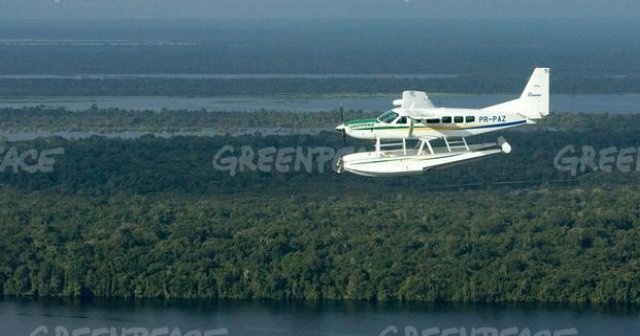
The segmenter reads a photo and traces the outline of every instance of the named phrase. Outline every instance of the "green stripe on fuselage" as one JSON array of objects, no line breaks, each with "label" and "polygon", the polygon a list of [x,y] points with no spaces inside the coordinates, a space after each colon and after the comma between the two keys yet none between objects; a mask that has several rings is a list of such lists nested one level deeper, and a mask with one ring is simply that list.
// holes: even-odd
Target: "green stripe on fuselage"
[{"label": "green stripe on fuselage", "polygon": [[358,120],[355,120],[344,122],[344,125],[353,129],[357,129],[370,128],[376,124],[377,123],[377,119],[362,119]]}]

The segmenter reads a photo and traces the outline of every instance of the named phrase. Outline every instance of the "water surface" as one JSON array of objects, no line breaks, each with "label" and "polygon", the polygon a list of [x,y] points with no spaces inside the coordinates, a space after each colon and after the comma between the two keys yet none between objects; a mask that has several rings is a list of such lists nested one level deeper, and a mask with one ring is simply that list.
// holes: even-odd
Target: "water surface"
[{"label": "water surface", "polygon": [[183,334],[190,330],[216,331],[220,334],[253,336],[272,335],[310,336],[329,335],[404,335],[413,330],[421,331],[437,328],[442,332],[447,329],[460,331],[464,328],[470,335],[473,328],[494,328],[500,332],[515,327],[520,334],[526,327],[533,333],[543,330],[572,330],[578,335],[637,335],[640,331],[640,313],[637,307],[614,307],[519,305],[393,304],[353,302],[301,302],[237,301],[227,300],[211,302],[194,301],[154,302],[139,302],[119,301],[86,303],[55,301],[6,300],[0,302],[0,335],[28,335],[42,325],[52,331],[58,325],[70,331],[82,328],[93,330],[104,328],[141,328],[149,331],[165,327],[171,330],[179,328]]}]

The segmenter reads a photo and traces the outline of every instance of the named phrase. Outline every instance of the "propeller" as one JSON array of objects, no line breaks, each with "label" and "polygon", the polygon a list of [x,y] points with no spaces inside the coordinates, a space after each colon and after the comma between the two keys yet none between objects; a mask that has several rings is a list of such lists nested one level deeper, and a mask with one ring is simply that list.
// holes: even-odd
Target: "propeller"
[{"label": "propeller", "polygon": [[[342,104],[341,103],[339,111],[340,115],[340,123],[343,124],[344,124],[344,108]],[[342,139],[343,143],[347,142],[346,141],[346,132],[344,128],[341,129]]]}]

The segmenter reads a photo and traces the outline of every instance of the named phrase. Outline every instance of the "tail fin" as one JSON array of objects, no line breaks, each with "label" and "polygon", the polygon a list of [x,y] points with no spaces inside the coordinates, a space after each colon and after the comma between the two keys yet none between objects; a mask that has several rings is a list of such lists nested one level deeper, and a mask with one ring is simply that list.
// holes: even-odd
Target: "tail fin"
[{"label": "tail fin", "polygon": [[485,108],[484,110],[495,112],[517,113],[528,119],[541,119],[549,114],[549,88],[550,68],[536,68],[533,73],[519,99],[514,100]]},{"label": "tail fin", "polygon": [[523,107],[527,110],[520,112],[523,116],[533,119],[541,118],[549,114],[549,86],[550,68],[536,68],[531,77],[520,98],[523,102]]}]

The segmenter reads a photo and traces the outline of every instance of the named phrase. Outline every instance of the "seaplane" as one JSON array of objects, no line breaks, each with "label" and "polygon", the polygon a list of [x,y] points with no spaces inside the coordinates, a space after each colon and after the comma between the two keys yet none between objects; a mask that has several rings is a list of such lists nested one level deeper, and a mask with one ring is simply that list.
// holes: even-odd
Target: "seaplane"
[{"label": "seaplane", "polygon": [[[495,105],[479,109],[435,107],[424,91],[404,91],[401,99],[393,100],[393,108],[374,119],[363,119],[344,122],[335,128],[344,137],[349,136],[357,139],[372,140],[376,143],[374,151],[347,154],[337,160],[335,169],[338,174],[345,172],[372,177],[398,176],[422,174],[433,169],[445,167],[502,153],[507,154],[511,152],[511,146],[503,137],[499,137],[496,142],[477,144],[469,144],[465,138],[472,136],[535,123],[549,114],[549,88],[550,68],[535,68],[530,78],[519,98]],[[415,147],[407,148],[407,140],[417,140]],[[431,142],[438,141],[444,142],[444,146],[434,147]]]}]

